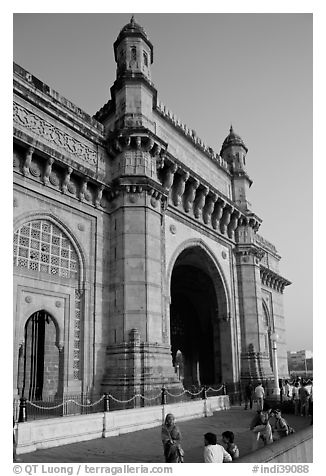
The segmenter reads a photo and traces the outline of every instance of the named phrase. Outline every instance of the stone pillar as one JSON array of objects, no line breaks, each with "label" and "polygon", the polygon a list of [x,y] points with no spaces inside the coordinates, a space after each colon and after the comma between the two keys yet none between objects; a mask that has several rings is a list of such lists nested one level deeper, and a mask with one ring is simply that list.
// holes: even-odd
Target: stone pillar
[{"label": "stone pillar", "polygon": [[262,352],[260,338],[260,329],[262,329],[263,315],[261,286],[260,273],[260,261],[264,253],[262,250],[253,243],[254,231],[249,225],[244,226],[240,226],[237,232],[238,240],[238,244],[236,248],[236,261],[239,295],[239,305],[241,329],[241,377],[245,379],[249,378],[258,379],[273,378],[273,373],[270,364],[269,357]]},{"label": "stone pillar", "polygon": [[[153,187],[153,181],[139,185],[140,180],[133,176],[120,179],[119,193],[111,203],[110,246],[108,260],[110,275],[109,338],[107,350],[107,363],[102,390],[120,398],[126,399],[139,392],[149,396],[158,391],[163,384],[180,386],[173,369],[170,345],[166,341],[163,331],[164,302],[162,298],[163,290],[164,263],[162,245],[162,227],[164,208],[161,200],[166,200],[166,195],[162,196],[163,188],[158,185]],[[151,170],[149,160],[154,160],[147,151],[137,150],[134,156],[130,151],[128,167],[140,167],[144,170]],[[137,328],[137,340],[135,332]]]}]

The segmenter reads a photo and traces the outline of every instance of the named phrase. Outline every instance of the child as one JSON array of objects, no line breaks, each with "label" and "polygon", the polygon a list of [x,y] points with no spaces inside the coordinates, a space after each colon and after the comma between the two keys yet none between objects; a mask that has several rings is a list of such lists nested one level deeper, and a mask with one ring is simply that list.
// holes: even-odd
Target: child
[{"label": "child", "polygon": [[231,431],[226,431],[222,433],[222,438],[223,442],[226,446],[225,447],[226,451],[231,455],[232,459],[232,460],[240,458],[239,457],[239,451],[238,447],[234,443],[234,433]]},{"label": "child", "polygon": [[281,411],[277,409],[273,411],[273,414],[275,418],[275,423],[274,428],[278,434],[279,438],[282,438],[289,435],[290,433],[294,433],[294,430],[287,424],[286,420],[282,417],[281,412]]}]

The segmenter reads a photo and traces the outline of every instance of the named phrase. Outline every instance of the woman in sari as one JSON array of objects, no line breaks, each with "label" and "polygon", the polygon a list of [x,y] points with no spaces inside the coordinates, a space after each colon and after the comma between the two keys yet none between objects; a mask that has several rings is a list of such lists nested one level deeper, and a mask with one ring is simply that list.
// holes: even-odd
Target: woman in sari
[{"label": "woman in sari", "polygon": [[167,414],[162,429],[161,436],[164,450],[165,462],[170,463],[183,463],[183,451],[180,444],[181,440],[181,433],[179,429],[175,424],[175,419],[173,414]]}]

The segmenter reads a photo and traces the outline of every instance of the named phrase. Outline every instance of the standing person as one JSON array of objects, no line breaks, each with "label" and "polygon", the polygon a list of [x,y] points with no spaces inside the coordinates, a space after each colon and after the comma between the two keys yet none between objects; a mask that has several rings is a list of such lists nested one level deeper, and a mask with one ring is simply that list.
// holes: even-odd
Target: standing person
[{"label": "standing person", "polygon": [[239,450],[237,446],[234,442],[234,433],[231,431],[226,431],[222,433],[222,438],[223,442],[226,446],[225,447],[226,451],[231,455],[232,460],[238,459],[239,457]]},{"label": "standing person", "polygon": [[227,452],[223,446],[217,444],[217,436],[213,433],[206,433],[204,436],[204,445],[205,443],[204,452],[204,463],[215,463],[232,462],[232,456]]},{"label": "standing person", "polygon": [[257,385],[254,391],[255,398],[257,401],[257,411],[263,411],[264,401],[265,392],[261,382],[259,381],[258,380]]},{"label": "standing person", "polygon": [[283,388],[283,397],[285,401],[290,401],[292,398],[292,386],[290,385],[288,380],[285,380]]},{"label": "standing person", "polygon": [[263,410],[258,410],[250,425],[250,429],[252,433],[253,437],[252,446],[252,451],[257,450],[260,439],[262,439],[264,446],[273,443],[272,430],[269,420],[271,411],[266,404]]},{"label": "standing person", "polygon": [[299,390],[300,406],[301,416],[306,416],[307,418],[309,411],[309,393],[302,381]]},{"label": "standing person", "polygon": [[172,413],[167,414],[163,426],[162,424],[161,436],[164,450],[165,462],[170,463],[183,463],[183,459],[184,453],[181,447],[181,433],[179,429],[175,424],[175,419]]},{"label": "standing person", "polygon": [[248,406],[248,401],[249,403],[250,409],[252,409],[253,403],[253,398],[254,388],[251,380],[246,384],[245,389],[244,395],[245,399],[245,408],[243,409],[247,410]]},{"label": "standing person", "polygon": [[297,382],[295,382],[292,392],[292,396],[294,407],[294,415],[297,416],[299,415],[300,400],[299,393],[299,383]]}]

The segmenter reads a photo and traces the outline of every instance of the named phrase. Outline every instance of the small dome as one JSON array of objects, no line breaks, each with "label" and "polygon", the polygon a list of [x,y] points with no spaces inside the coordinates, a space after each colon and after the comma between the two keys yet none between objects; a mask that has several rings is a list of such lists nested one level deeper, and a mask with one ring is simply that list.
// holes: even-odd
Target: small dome
[{"label": "small dome", "polygon": [[220,154],[221,154],[221,156],[225,149],[231,146],[242,146],[246,151],[247,152],[248,150],[241,137],[234,132],[232,125],[231,125],[229,134],[224,141],[221,149]]},{"label": "small dome", "polygon": [[130,22],[123,27],[120,32],[118,38],[126,33],[136,33],[138,32],[146,36],[147,39],[148,37],[145,31],[142,26],[135,22],[134,15],[133,15],[130,20]]}]

